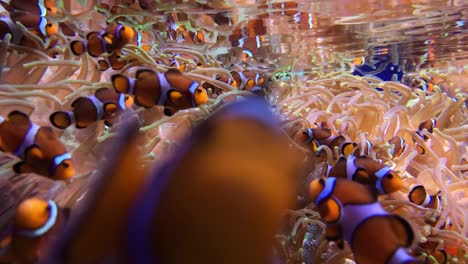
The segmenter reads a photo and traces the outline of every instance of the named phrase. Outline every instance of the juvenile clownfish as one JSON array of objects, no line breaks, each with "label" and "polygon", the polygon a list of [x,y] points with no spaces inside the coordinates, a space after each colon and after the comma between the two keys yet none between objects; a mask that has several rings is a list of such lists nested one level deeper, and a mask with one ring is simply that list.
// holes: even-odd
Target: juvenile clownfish
[{"label": "juvenile clownfish", "polygon": [[208,101],[208,96],[206,90],[200,86],[198,82],[192,80],[176,69],[170,69],[164,73],[156,72],[150,69],[140,69],[136,71],[135,78],[130,78],[120,74],[113,75],[111,78],[114,89],[119,93],[129,94],[134,96],[135,104],[146,108],[150,108],[156,105],[167,106],[165,113],[169,115],[172,114],[170,108],[180,110],[198,106],[204,104]]},{"label": "juvenile clownfish", "polygon": [[232,71],[231,74],[233,77],[236,83],[238,89],[251,91],[254,89],[258,89],[262,86],[264,82],[264,78],[258,73],[256,73],[250,70],[245,70],[241,72],[236,71]]},{"label": "juvenile clownfish", "polygon": [[442,201],[441,203],[440,191],[433,195],[429,195],[429,193],[428,193],[423,185],[416,185],[412,187],[411,186],[410,192],[409,190],[408,197],[409,201],[415,204],[423,207],[432,209],[436,210],[440,210],[441,205]]},{"label": "juvenile clownfish", "polygon": [[31,172],[57,180],[67,180],[74,176],[75,172],[71,159],[71,155],[67,151],[64,145],[55,135],[50,127],[41,127],[31,122],[27,115],[19,111],[14,111],[9,114],[7,119],[0,117],[0,150],[11,153],[23,160],[13,165],[13,170],[17,173],[26,173]]},{"label": "juvenile clownfish", "polygon": [[56,127],[61,129],[65,129],[74,123],[78,129],[85,128],[94,123],[100,120],[103,120],[107,126],[111,126],[114,118],[119,111],[124,111],[132,106],[133,102],[132,98],[128,95],[116,93],[114,90],[106,88],[100,88],[94,93],[96,94],[86,97],[79,97],[71,104],[72,110],[66,112],[62,111],[54,112],[49,118],[51,123]]},{"label": "juvenile clownfish", "polygon": [[418,245],[422,250],[424,252],[428,255],[426,257],[424,260],[424,264],[432,264],[434,263],[432,259],[436,260],[438,264],[447,264],[448,262],[448,256],[447,252],[443,247],[439,247],[439,243],[434,241],[428,241],[426,242]]},{"label": "juvenile clownfish", "polygon": [[403,187],[403,183],[401,179],[390,167],[383,165],[377,161],[367,157],[357,157],[351,154],[348,158],[342,157],[332,166],[328,168],[327,177],[345,178],[346,179],[355,181],[365,185],[369,185],[381,194],[387,194],[395,192],[399,190]]},{"label": "juvenile clownfish", "polygon": [[404,138],[399,136],[393,136],[388,142],[388,144],[390,144],[394,146],[391,150],[390,148],[390,155],[393,157],[391,158],[396,158],[401,155],[401,154],[404,150],[406,146]]},{"label": "juvenile clownfish", "polygon": [[55,239],[50,235],[54,233],[64,225],[68,218],[69,210],[60,208],[53,200],[46,200],[34,197],[23,201],[18,205],[14,219],[13,253],[16,261],[20,263],[33,263],[42,257],[44,245],[46,245]]},{"label": "juvenile clownfish", "polygon": [[[216,75],[216,80],[221,81],[234,87],[237,87],[237,83],[234,79],[229,77],[225,75]],[[224,90],[208,82],[204,82],[206,83],[203,83],[202,87],[206,89],[206,90],[211,89],[212,89],[213,93],[217,95],[220,95],[224,93]]]},{"label": "juvenile clownfish", "polygon": [[[64,233],[61,240],[52,245],[51,256],[43,263],[67,263],[72,260],[78,263],[95,263],[105,259],[118,259],[125,263],[208,263],[214,259],[227,259],[233,263],[267,263],[270,256],[274,235],[280,225],[284,210],[294,203],[294,176],[300,168],[301,162],[296,155],[290,155],[287,139],[266,103],[256,97],[245,101],[225,105],[201,123],[182,143],[177,151],[166,164],[147,175],[139,164],[137,128],[119,135],[112,146],[110,159],[103,162],[103,168],[96,177],[99,181],[89,193],[80,207],[81,211]],[[182,240],[170,233],[170,226],[177,226],[178,232],[186,234]],[[229,158],[218,160],[220,153],[228,154]],[[173,218],[183,210],[185,218]],[[224,214],[222,208],[232,208],[229,214]],[[199,164],[189,168],[188,164]],[[247,234],[256,239],[248,239]],[[183,204],[179,201],[192,201]],[[194,177],[185,177],[188,173]],[[239,161],[232,164],[231,160]]]},{"label": "juvenile clownfish", "polygon": [[8,2],[0,1],[1,5],[10,13],[28,13],[37,16],[45,17],[46,16],[55,16],[57,13],[57,7],[54,0],[34,0],[30,1],[18,0],[9,0]]},{"label": "juvenile clownfish", "polygon": [[[427,142],[429,139],[429,137],[423,134],[422,131],[425,130],[430,133],[433,133],[433,129],[436,127],[437,123],[436,119],[432,119],[424,121],[418,126],[416,133],[419,137],[420,137],[425,141]],[[421,155],[425,154],[426,151],[423,146],[420,145],[413,139],[416,149]]]},{"label": "juvenile clownfish", "polygon": [[97,61],[99,69],[102,71],[106,71],[107,69],[111,68],[114,70],[120,70],[126,65],[134,61],[135,60],[121,60],[121,53],[120,51],[117,51],[113,52],[107,56],[106,55],[106,59],[102,59]]},{"label": "juvenile clownfish", "polygon": [[359,264],[392,263],[406,264],[413,263],[420,263],[414,258],[408,254],[405,248],[410,247],[414,240],[414,234],[412,228],[406,220],[397,215],[391,214],[384,210],[378,201],[377,197],[365,186],[355,182],[344,179],[336,178],[320,178],[311,182],[309,186],[309,196],[315,204],[321,216],[327,224],[326,236],[328,240],[333,240],[338,241],[338,246],[343,247],[343,239],[349,244],[354,254],[355,261]]}]

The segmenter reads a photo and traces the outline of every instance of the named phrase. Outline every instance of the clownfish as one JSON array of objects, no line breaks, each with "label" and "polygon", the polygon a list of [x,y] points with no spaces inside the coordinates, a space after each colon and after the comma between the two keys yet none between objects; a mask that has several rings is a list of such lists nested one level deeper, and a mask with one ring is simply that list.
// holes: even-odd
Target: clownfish
[{"label": "clownfish", "polygon": [[[28,38],[15,23],[19,22],[25,26],[28,30],[28,31],[37,36],[43,40],[54,35],[58,32],[58,26],[57,24],[39,16],[28,14],[21,14],[17,16],[8,17],[0,16],[0,39],[3,40],[8,33],[12,36],[11,43],[17,44],[33,48],[38,48],[35,42]],[[49,47],[53,46],[52,42]]]},{"label": "clownfish", "polygon": [[[219,81],[221,81],[234,87],[237,87],[237,83],[234,79],[229,77],[225,75],[221,75],[217,74],[215,79]],[[208,82],[206,82],[201,86],[204,87],[206,90],[211,89],[215,95],[220,95],[225,92],[224,91],[224,90]]]},{"label": "clownfish", "polygon": [[254,89],[260,89],[264,82],[264,78],[258,73],[254,72],[250,70],[245,70],[241,72],[236,71],[232,71],[231,74],[233,78],[238,89],[243,90],[247,90],[251,91]]},{"label": "clownfish", "polygon": [[408,198],[410,202],[423,207],[432,209],[436,210],[440,210],[441,205],[442,201],[441,203],[440,191],[433,195],[429,195],[429,194],[423,185],[418,185],[411,187],[409,192],[408,194]]},{"label": "clownfish", "polygon": [[[50,257],[43,263],[67,263],[71,260],[81,263],[95,263],[107,259],[118,259],[125,263],[208,263],[216,259],[227,259],[233,263],[267,263],[270,256],[274,235],[281,224],[284,210],[294,203],[294,176],[302,165],[295,153],[289,154],[288,140],[281,130],[279,122],[273,115],[268,105],[262,100],[254,97],[246,100],[224,105],[207,119],[200,123],[165,164],[148,174],[139,165],[137,128],[126,130],[116,138],[111,150],[111,158],[102,163],[103,168],[95,178],[100,180],[83,200],[80,213],[62,234],[62,239],[52,245]],[[169,226],[177,226],[178,233],[185,234],[183,239],[174,235]],[[229,215],[223,212],[223,208],[231,208]],[[184,211],[184,218],[174,217]],[[224,159],[219,160],[219,155],[229,155]],[[190,164],[199,164],[193,168]],[[191,201],[186,204],[179,201]],[[192,177],[186,177],[188,172]]]},{"label": "clownfish", "polygon": [[73,54],[79,56],[87,52],[90,56],[94,57],[98,57],[103,54],[107,52],[107,50],[105,42],[101,35],[97,32],[89,32],[86,37],[86,41],[81,41],[75,40],[70,43],[70,48]]},{"label": "clownfish", "polygon": [[55,16],[57,13],[57,7],[54,0],[35,0],[31,1],[17,0],[9,0],[8,2],[0,1],[1,5],[10,13],[28,13],[37,16],[45,17],[46,16]]},{"label": "clownfish", "polygon": [[116,93],[114,90],[106,88],[99,88],[93,95],[86,97],[79,97],[71,103],[72,110],[66,112],[62,111],[55,112],[49,117],[51,124],[60,129],[65,129],[74,123],[77,129],[81,129],[85,128],[94,123],[100,120],[103,120],[107,126],[111,126],[114,118],[119,111],[124,111],[132,106],[133,102],[132,98],[128,95]]},{"label": "clownfish", "polygon": [[436,260],[438,264],[444,264],[448,263],[448,256],[447,252],[443,247],[439,247],[439,243],[434,241],[427,241],[427,242],[417,245],[422,249],[421,251],[426,253],[427,255],[425,259],[424,260],[424,264],[430,264],[434,263],[432,259]]},{"label": "clownfish", "polygon": [[388,144],[394,145],[392,149],[390,149],[390,155],[393,157],[391,158],[396,158],[401,155],[401,154],[404,150],[406,146],[404,138],[399,136],[393,136],[388,142]]},{"label": "clownfish", "polygon": [[14,111],[9,114],[7,119],[0,117],[0,150],[11,153],[23,160],[12,166],[15,173],[27,173],[31,172],[57,180],[67,180],[73,177],[75,173],[71,158],[64,145],[55,135],[50,127],[41,127],[31,122],[27,115],[19,111]]},{"label": "clownfish", "polygon": [[[422,131],[425,130],[430,133],[433,133],[433,129],[436,127],[437,123],[436,119],[431,119],[429,120],[428,120],[421,122],[417,129],[416,134],[420,137],[425,141],[427,142],[429,139],[429,137],[423,134]],[[426,150],[413,139],[416,149],[421,155],[425,154]]]},{"label": "clownfish", "polygon": [[98,32],[94,31],[87,34],[86,41],[82,41],[76,40],[71,42],[70,45],[71,50],[74,54],[78,56],[83,54],[87,51],[92,57],[97,57],[107,52],[110,53],[114,52],[119,51],[126,45],[132,43],[137,43],[137,39],[138,35],[134,28],[117,23],[113,23],[115,24],[110,25],[105,29]]},{"label": "clownfish", "polygon": [[[325,145],[329,147],[333,151],[335,147],[339,148],[339,155],[346,157],[352,154],[356,156],[369,156],[371,152],[372,148],[372,144],[369,140],[365,140],[364,144],[364,148],[363,155],[361,155],[361,146],[354,142],[350,142],[346,141],[345,137],[341,135],[336,136],[332,136],[331,129],[325,126],[326,127],[310,128],[304,129],[299,131],[296,135],[296,140],[302,144],[307,145],[311,145],[314,152],[316,152],[316,156],[319,157],[326,152],[322,151],[316,151],[321,145]],[[333,158],[339,158],[338,156]]]},{"label": "clownfish", "polygon": [[343,178],[354,181],[362,184],[371,186],[381,194],[387,194],[395,192],[399,190],[403,187],[403,183],[401,179],[390,167],[383,165],[377,161],[367,157],[357,157],[352,154],[346,158],[342,157],[332,166],[328,168],[327,177]]},{"label": "clownfish", "polygon": [[419,262],[407,252],[406,248],[410,247],[414,240],[414,233],[409,223],[403,218],[385,211],[372,191],[365,186],[349,180],[337,178],[320,178],[312,181],[309,186],[309,196],[316,206],[319,213],[327,225],[326,235],[327,239],[337,241],[339,246],[343,248],[343,240],[349,244],[353,252],[356,263],[360,264],[393,263],[406,264]]},{"label": "clownfish", "polygon": [[121,55],[122,55],[120,51],[116,51],[114,52],[113,52],[107,56],[106,55],[106,59],[102,59],[97,61],[99,69],[102,71],[106,71],[107,69],[111,68],[114,70],[120,70],[126,65],[134,61],[135,60],[121,60]]},{"label": "clownfish", "polygon": [[165,106],[165,114],[169,115],[173,114],[170,109],[175,109],[180,110],[199,106],[206,103],[208,99],[207,91],[197,82],[187,77],[177,69],[170,69],[164,73],[156,72],[150,69],[140,69],[136,71],[135,78],[130,78],[120,74],[113,75],[111,78],[114,89],[119,93],[123,93],[133,95],[135,104],[146,108],[150,108],[156,105]]},{"label": "clownfish", "polygon": [[60,227],[62,227],[68,219],[69,213],[69,209],[60,208],[53,200],[48,200],[32,197],[21,202],[16,209],[14,220],[14,228],[12,248],[14,260],[20,263],[33,263],[42,257],[44,253],[44,248],[49,243],[55,240],[54,235]]}]

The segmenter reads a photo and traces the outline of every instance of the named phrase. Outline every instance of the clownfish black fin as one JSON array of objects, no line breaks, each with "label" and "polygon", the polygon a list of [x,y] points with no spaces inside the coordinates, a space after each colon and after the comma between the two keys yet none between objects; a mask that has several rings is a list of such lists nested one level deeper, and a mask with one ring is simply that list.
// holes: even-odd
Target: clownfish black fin
[{"label": "clownfish black fin", "polygon": [[113,126],[113,122],[109,120],[104,120],[104,124],[108,127],[112,127]]},{"label": "clownfish black fin", "polygon": [[105,71],[109,69],[110,67],[109,63],[105,60],[98,60],[98,67],[101,71]]},{"label": "clownfish black fin", "polygon": [[360,168],[358,168],[354,174],[352,179],[357,182],[367,185],[371,183],[370,181],[370,177],[368,172],[364,169]]},{"label": "clownfish black fin", "polygon": [[173,108],[169,108],[165,107],[163,110],[164,115],[169,116],[170,116],[174,115],[177,110]]},{"label": "clownfish black fin", "polygon": [[423,204],[424,201],[426,197],[427,193],[423,185],[419,185],[415,186],[409,191],[408,196],[409,201],[412,203],[419,205]]},{"label": "clownfish black fin", "polygon": [[41,159],[45,156],[44,155],[42,151],[38,146],[34,144],[25,149],[24,153],[25,159],[26,160],[36,160]]},{"label": "clownfish black fin", "polygon": [[84,43],[81,41],[75,40],[70,43],[70,49],[74,55],[79,56],[80,56],[86,52]]},{"label": "clownfish black fin", "polygon": [[52,125],[60,129],[65,129],[69,127],[72,123],[72,121],[70,117],[67,113],[62,111],[57,111],[59,112],[55,112],[50,115],[49,119]]},{"label": "clownfish black fin", "polygon": [[32,172],[32,168],[26,162],[22,161],[19,162],[15,164],[14,164],[13,168],[12,168],[14,172],[18,174],[23,173],[28,173]]},{"label": "clownfish black fin", "polygon": [[20,110],[16,110],[9,113],[8,116],[9,121],[10,121],[16,124],[27,124],[31,123],[31,122],[28,115],[23,112],[19,111]]},{"label": "clownfish black fin", "polygon": [[391,225],[396,235],[400,240],[401,245],[404,247],[409,247],[413,244],[414,240],[414,232],[411,226],[408,222],[408,221],[401,217],[402,216],[394,215],[389,215],[391,216],[387,216],[387,218]]},{"label": "clownfish black fin", "polygon": [[112,75],[111,80],[113,86],[116,92],[121,93],[127,93],[130,87],[129,88],[130,84],[128,77],[125,76],[121,74],[114,74],[116,75]]},{"label": "clownfish black fin", "polygon": [[166,74],[178,74],[182,75],[183,73],[178,69],[174,68],[170,68],[170,69],[166,71]]}]

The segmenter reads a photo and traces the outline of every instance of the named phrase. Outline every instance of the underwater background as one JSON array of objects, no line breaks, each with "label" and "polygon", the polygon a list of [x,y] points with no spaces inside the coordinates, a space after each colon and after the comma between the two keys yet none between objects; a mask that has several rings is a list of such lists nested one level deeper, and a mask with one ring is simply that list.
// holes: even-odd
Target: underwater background
[{"label": "underwater background", "polygon": [[[370,175],[376,175],[374,167],[391,169],[402,181],[399,191],[379,193],[378,202],[389,213],[407,219],[414,241],[404,246],[409,254],[424,263],[468,263],[468,4],[464,0],[378,0],[261,1],[261,0],[198,1],[3,1],[0,9],[0,263],[140,262],[118,254],[130,248],[111,242],[116,234],[126,234],[127,225],[109,225],[101,236],[98,231],[106,220],[125,218],[134,212],[131,205],[150,180],[163,174],[165,165],[185,156],[183,149],[193,143],[194,152],[202,145],[224,146],[221,139],[207,136],[212,130],[203,126],[213,117],[214,127],[223,127],[223,121],[216,121],[219,108],[254,96],[264,98],[279,124],[278,142],[253,124],[234,126],[225,137],[249,146],[249,154],[227,158],[229,151],[200,151],[200,157],[173,165],[174,175],[227,175],[245,164],[248,174],[250,168],[264,165],[265,169],[251,170],[257,180],[239,177],[245,185],[257,186],[252,191],[263,199],[244,201],[242,188],[233,191],[238,200],[225,198],[221,191],[193,187],[193,196],[174,195],[189,188],[188,183],[168,187],[167,206],[186,213],[175,213],[166,208],[168,217],[173,216],[172,224],[159,228],[180,230],[173,242],[172,234],[167,236],[167,245],[175,244],[173,253],[168,246],[161,250],[165,262],[191,261],[176,255],[193,254],[179,238],[186,236],[187,245],[206,242],[198,237],[192,239],[185,220],[193,214],[193,224],[201,230],[244,230],[246,236],[235,241],[258,235],[261,246],[268,241],[268,260],[251,256],[248,250],[234,247],[239,253],[230,260],[219,261],[214,256],[223,256],[223,249],[213,250],[212,260],[201,255],[199,262],[355,263],[356,256],[366,255],[361,248],[328,241],[325,234],[330,225],[314,202],[310,183],[330,173],[331,167],[339,170],[340,159],[349,160],[349,154],[369,159],[357,166]],[[251,205],[265,210],[251,215],[252,227],[237,227],[235,222],[218,225],[200,220],[199,224],[196,209],[201,209],[209,219],[211,210],[203,211],[203,205],[196,209],[185,208],[192,198],[205,194],[233,208]],[[58,205],[58,220],[32,238],[19,232],[38,219],[38,206],[19,206],[33,197]],[[380,245],[368,231],[356,244]],[[119,170],[134,176],[119,183]],[[33,125],[38,124],[37,136],[27,139]],[[192,132],[200,128],[206,136],[193,136]],[[69,252],[68,258],[57,257],[57,252]],[[358,263],[382,263],[377,260],[359,260]],[[229,235],[221,248],[230,248]],[[95,229],[83,225],[89,218]],[[115,190],[108,180],[115,176]],[[245,143],[241,137],[259,140]],[[78,246],[69,241],[88,241]],[[264,227],[266,240],[257,227]],[[77,237],[80,230],[89,237]],[[120,204],[119,210],[107,204]]]}]

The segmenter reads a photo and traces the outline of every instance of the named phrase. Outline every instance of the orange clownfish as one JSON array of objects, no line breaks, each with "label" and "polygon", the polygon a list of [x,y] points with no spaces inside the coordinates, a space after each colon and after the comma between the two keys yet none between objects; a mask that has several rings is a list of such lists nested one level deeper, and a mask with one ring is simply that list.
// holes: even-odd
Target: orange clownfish
[{"label": "orange clownfish", "polygon": [[264,78],[258,73],[254,72],[250,70],[245,70],[241,72],[236,71],[232,71],[231,74],[233,77],[235,81],[238,88],[238,89],[245,90],[254,91],[252,90],[262,89],[260,88],[264,83]]},{"label": "orange clownfish", "polygon": [[71,159],[71,155],[67,151],[64,145],[55,135],[50,127],[41,127],[31,122],[27,115],[19,111],[14,111],[9,114],[7,119],[0,117],[0,150],[8,153],[12,153],[23,160],[13,165],[13,170],[17,173],[27,173],[31,172],[57,180],[67,180],[74,176],[75,172]]},{"label": "orange clownfish", "polygon": [[[225,75],[216,75],[216,80],[221,81],[234,87],[237,87],[237,83],[234,79],[229,77]],[[217,95],[224,93],[224,90],[208,82],[206,82],[202,85],[206,90],[211,89],[212,89],[213,93]]]},{"label": "orange clownfish", "polygon": [[62,209],[52,200],[46,200],[34,197],[25,200],[20,203],[16,209],[16,213],[14,217],[14,231],[12,247],[13,255],[14,260],[20,263],[33,263],[42,257],[45,247],[51,242],[56,239],[53,234],[56,233],[58,229],[64,225],[68,218],[69,213],[69,209]]},{"label": "orange clownfish", "polygon": [[54,0],[35,0],[31,1],[17,0],[9,0],[8,2],[0,1],[1,5],[10,13],[28,13],[37,16],[45,17],[46,16],[55,16],[57,13],[57,7]]},{"label": "orange clownfish", "polygon": [[338,246],[343,247],[343,239],[349,244],[354,254],[355,261],[359,264],[392,263],[419,263],[416,259],[409,255],[406,249],[413,243],[414,237],[413,231],[409,223],[404,219],[397,215],[391,214],[384,210],[378,201],[377,197],[365,186],[355,182],[344,179],[336,178],[320,178],[311,182],[309,186],[309,196],[315,204],[321,216],[327,224],[326,235],[328,240],[333,240],[338,241]]},{"label": "orange clownfish", "polygon": [[206,90],[200,86],[198,82],[192,80],[184,75],[179,70],[171,69],[164,73],[156,72],[150,69],[140,69],[136,71],[135,78],[130,78],[120,74],[113,75],[111,79],[114,89],[119,93],[129,94],[134,96],[135,104],[146,108],[150,108],[156,105],[167,106],[165,113],[169,115],[172,114],[170,108],[180,110],[198,106],[204,104],[208,101],[208,96]]},{"label": "orange clownfish", "polygon": [[28,14],[20,14],[15,16],[5,17],[4,16],[0,17],[0,39],[4,39],[7,34],[10,34],[12,38],[11,41],[12,43],[27,46],[33,48],[39,48],[35,43],[26,36],[25,36],[21,30],[15,23],[19,22],[22,24],[33,34],[44,40],[48,37],[55,35],[58,31],[58,26],[56,23],[49,21],[45,18],[39,16]]},{"label": "orange clownfish", "polygon": [[433,195],[429,195],[429,194],[423,185],[416,185],[411,188],[408,194],[408,197],[409,201],[417,205],[428,208],[436,210],[440,210],[441,205],[442,201],[441,203],[440,191]]},{"label": "orange clownfish", "polygon": [[390,148],[390,153],[392,157],[392,158],[396,158],[401,155],[401,154],[404,150],[406,146],[404,138],[399,136],[393,136],[388,142],[388,144],[390,144],[394,146],[391,150]]},{"label": "orange clownfish", "polygon": [[89,32],[86,37],[86,41],[80,41],[76,40],[71,42],[70,44],[70,48],[73,54],[79,56],[87,52],[90,56],[94,57],[98,57],[103,54],[107,52],[107,50],[106,45],[104,40],[99,33],[100,32]]},{"label": "orange clownfish", "polygon": [[403,186],[402,180],[390,167],[383,165],[377,161],[367,157],[357,157],[352,154],[347,158],[342,157],[332,166],[328,168],[327,177],[332,177],[343,178],[355,181],[365,185],[370,185],[381,194],[388,194],[400,190]]},{"label": "orange clownfish", "polygon": [[132,43],[136,44],[138,35],[136,31],[131,27],[123,25],[119,23],[115,23],[110,25],[103,31],[99,32],[105,42],[107,51],[111,52],[122,49],[126,45]]},{"label": "orange clownfish", "polygon": [[[416,132],[417,135],[427,142],[429,139],[429,137],[423,134],[422,131],[425,130],[430,133],[433,133],[433,129],[436,127],[437,123],[436,119],[430,119],[420,123]],[[423,146],[420,145],[413,139],[416,149],[421,155],[425,154],[426,151]]]},{"label": "orange clownfish", "polygon": [[116,93],[114,90],[106,88],[100,88],[94,93],[96,94],[86,97],[79,97],[71,104],[72,110],[66,112],[62,111],[54,112],[49,118],[51,123],[57,128],[64,129],[73,124],[80,129],[85,128],[94,123],[100,120],[103,120],[107,126],[111,126],[114,119],[118,111],[124,111],[132,106],[133,102],[132,98],[128,95]]}]

